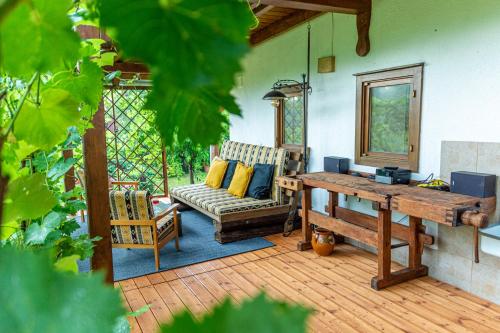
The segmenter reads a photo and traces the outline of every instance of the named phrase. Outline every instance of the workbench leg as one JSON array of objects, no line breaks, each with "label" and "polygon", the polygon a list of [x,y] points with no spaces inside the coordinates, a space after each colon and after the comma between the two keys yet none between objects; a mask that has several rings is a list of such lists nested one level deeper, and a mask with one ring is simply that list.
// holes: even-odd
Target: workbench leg
[{"label": "workbench leg", "polygon": [[[338,194],[339,193],[335,192],[328,191],[329,196],[328,201],[328,215],[335,218],[336,216],[335,210],[338,205]],[[339,244],[344,243],[345,240],[343,235],[338,234],[334,233],[335,244]]]},{"label": "workbench leg", "polygon": [[421,249],[422,244],[420,244],[418,235],[419,235],[420,228],[422,224],[422,219],[414,216],[409,216],[409,235],[408,240],[409,248],[408,265],[410,269],[416,269],[421,266],[422,248]]},{"label": "workbench leg", "polygon": [[395,272],[390,272],[391,258],[391,214],[389,210],[379,210],[378,225],[378,276],[373,278],[371,282],[372,288],[378,290],[407,281],[416,278],[428,275],[428,268],[421,264],[422,248],[423,244],[420,244],[418,235],[420,230],[422,219],[410,216],[410,224],[408,241],[409,247],[409,267]]},{"label": "workbench leg", "polygon": [[381,285],[390,280],[391,274],[391,223],[392,225],[391,216],[391,211],[387,209],[380,208],[378,212],[378,221],[377,226],[378,242],[377,246],[378,250],[378,275],[372,278],[372,288],[377,289],[377,290],[383,288]]},{"label": "workbench leg", "polygon": [[298,250],[301,251],[307,250],[312,248],[311,242],[312,234],[311,227],[309,223],[309,211],[312,207],[311,202],[311,188],[304,187],[302,194],[302,239],[297,245]]}]

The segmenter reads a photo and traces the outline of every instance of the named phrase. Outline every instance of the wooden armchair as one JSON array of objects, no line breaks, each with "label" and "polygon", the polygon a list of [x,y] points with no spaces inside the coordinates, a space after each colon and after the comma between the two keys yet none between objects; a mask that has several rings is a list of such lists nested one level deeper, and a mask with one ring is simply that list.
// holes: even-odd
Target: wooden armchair
[{"label": "wooden armchair", "polygon": [[177,210],[179,204],[174,204],[162,212],[155,216],[150,195],[147,191],[110,191],[111,228],[112,238],[112,247],[119,248],[150,248],[154,250],[156,271],[158,271],[160,266],[160,259],[159,252],[162,247],[167,244],[170,240],[175,239],[175,246],[179,251],[178,221]]}]

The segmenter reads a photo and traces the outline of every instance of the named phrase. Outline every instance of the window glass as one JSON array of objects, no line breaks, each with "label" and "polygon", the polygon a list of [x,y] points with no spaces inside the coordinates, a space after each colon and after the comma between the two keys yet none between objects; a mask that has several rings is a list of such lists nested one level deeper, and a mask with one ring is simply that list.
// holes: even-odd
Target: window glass
[{"label": "window glass", "polygon": [[369,152],[377,152],[403,154],[408,154],[408,141],[409,119],[411,84],[400,84],[380,87],[374,87],[370,89],[370,117],[369,140]]},{"label": "window glass", "polygon": [[303,143],[303,99],[301,95],[297,96],[290,97],[284,100],[283,113],[283,122],[284,140],[284,144],[299,144],[299,145]]}]

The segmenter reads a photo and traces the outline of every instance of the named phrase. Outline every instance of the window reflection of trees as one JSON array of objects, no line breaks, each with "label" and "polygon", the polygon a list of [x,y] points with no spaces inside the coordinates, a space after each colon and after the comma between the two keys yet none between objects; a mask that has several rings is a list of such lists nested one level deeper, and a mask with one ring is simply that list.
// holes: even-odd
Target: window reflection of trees
[{"label": "window reflection of trees", "polygon": [[372,88],[370,94],[371,94],[370,103],[370,132],[369,151],[376,152],[386,152],[404,154],[408,154],[408,142],[409,116],[411,84],[403,84],[390,86]]}]

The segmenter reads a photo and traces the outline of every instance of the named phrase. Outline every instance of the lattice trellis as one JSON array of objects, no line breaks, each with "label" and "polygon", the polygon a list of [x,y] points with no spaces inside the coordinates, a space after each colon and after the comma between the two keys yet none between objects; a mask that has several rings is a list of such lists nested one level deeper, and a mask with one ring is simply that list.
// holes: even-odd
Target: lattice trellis
[{"label": "lattice trellis", "polygon": [[143,109],[149,90],[145,89],[132,89],[107,89],[104,93],[104,101],[106,128],[106,138],[109,176],[115,180],[140,182],[140,189],[148,190],[155,195],[165,195],[167,191],[165,179],[166,169],[161,139],[153,123],[154,116],[151,111]]}]

